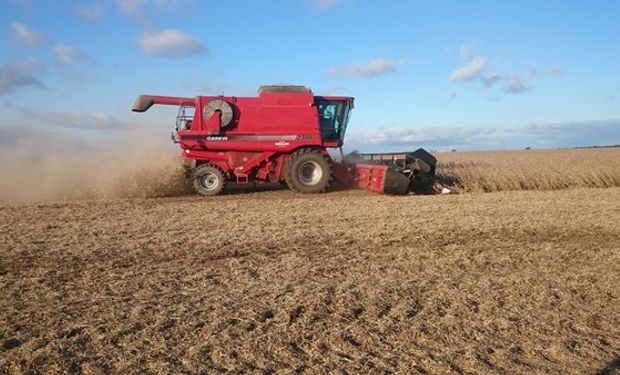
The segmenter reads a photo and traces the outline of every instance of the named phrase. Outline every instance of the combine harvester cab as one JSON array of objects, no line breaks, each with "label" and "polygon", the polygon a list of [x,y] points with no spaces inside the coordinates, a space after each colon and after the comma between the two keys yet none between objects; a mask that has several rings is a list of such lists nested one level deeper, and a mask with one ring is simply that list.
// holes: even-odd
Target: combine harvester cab
[{"label": "combine harvester cab", "polygon": [[147,111],[154,104],[179,106],[173,140],[180,145],[195,192],[206,196],[220,194],[228,182],[243,184],[257,182],[281,183],[300,193],[318,193],[326,190],[334,178],[346,186],[393,194],[404,194],[412,190],[419,176],[434,176],[435,158],[422,149],[409,153],[369,154],[355,153],[348,155],[339,162],[333,161],[327,150],[342,147],[350,113],[353,108],[354,98],[341,96],[315,96],[310,89],[302,86],[261,86],[256,97],[213,96],[181,97],[142,95],[137,98],[132,109],[135,113]]}]

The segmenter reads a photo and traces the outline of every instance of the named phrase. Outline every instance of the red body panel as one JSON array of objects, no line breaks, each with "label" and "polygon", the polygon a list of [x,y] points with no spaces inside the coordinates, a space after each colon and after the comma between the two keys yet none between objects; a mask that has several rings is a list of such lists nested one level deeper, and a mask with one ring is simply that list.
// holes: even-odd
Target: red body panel
[{"label": "red body panel", "polygon": [[384,188],[385,180],[388,167],[384,165],[360,164],[355,164],[355,176],[356,188],[365,189],[377,192],[383,192]]},{"label": "red body panel", "polygon": [[[190,129],[177,131],[179,143],[182,149],[183,157],[199,161],[207,161],[219,167],[240,182],[256,180],[277,181],[284,179],[284,165],[288,156],[297,149],[305,147],[322,148],[327,156],[326,148],[342,146],[342,140],[322,140],[317,108],[315,104],[315,96],[310,92],[305,93],[262,93],[257,97],[198,96],[194,100],[192,105],[187,105],[187,100],[183,100],[184,105],[196,107]],[[207,119],[204,118],[202,109],[210,102],[217,98],[230,104],[234,111],[233,121],[225,127],[219,128],[219,115],[214,115]],[[345,97],[319,97],[322,99],[348,101],[352,99]],[[167,101],[154,101],[158,104],[178,103],[179,100],[172,99]],[[219,134],[214,134],[213,129],[219,129]]]},{"label": "red body panel", "polygon": [[[143,112],[153,104],[180,105],[187,107],[194,107],[194,114],[189,128],[177,130],[177,138],[182,150],[182,156],[197,163],[207,162],[220,168],[232,179],[238,182],[261,181],[283,181],[286,161],[295,150],[307,147],[320,149],[329,158],[326,148],[342,147],[342,138],[324,140],[322,136],[318,110],[316,104],[317,100],[327,101],[348,102],[352,108],[354,98],[335,96],[315,96],[309,89],[302,92],[266,92],[261,90],[258,97],[210,96],[199,96],[195,98],[156,96],[143,95],[139,97],[134,105],[133,111]],[[361,187],[376,191],[381,191],[382,177],[385,173],[383,166],[349,167],[334,162],[335,177],[348,185]],[[222,124],[224,109],[217,109],[206,119],[203,110],[214,100],[219,100],[229,103],[233,113],[232,120],[227,124]]]},{"label": "red body panel", "polygon": [[350,163],[333,163],[334,177],[346,186],[354,188],[364,189],[377,192],[384,192],[385,182],[387,175],[388,167],[384,165],[374,164]]}]

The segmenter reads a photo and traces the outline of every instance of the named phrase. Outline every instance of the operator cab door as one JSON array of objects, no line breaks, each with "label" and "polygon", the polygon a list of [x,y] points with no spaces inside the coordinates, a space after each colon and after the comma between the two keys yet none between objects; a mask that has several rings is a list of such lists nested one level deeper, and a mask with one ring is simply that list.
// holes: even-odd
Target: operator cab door
[{"label": "operator cab door", "polygon": [[348,119],[349,107],[349,103],[345,101],[322,100],[321,99],[316,101],[316,105],[318,110],[318,114],[321,133],[323,140],[341,140],[344,135]]}]

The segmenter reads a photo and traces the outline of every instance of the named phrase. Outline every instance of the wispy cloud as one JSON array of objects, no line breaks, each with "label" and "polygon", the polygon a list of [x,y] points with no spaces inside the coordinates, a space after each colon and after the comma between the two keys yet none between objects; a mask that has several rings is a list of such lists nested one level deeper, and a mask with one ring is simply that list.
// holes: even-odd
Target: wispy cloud
[{"label": "wispy cloud", "polygon": [[329,9],[334,7],[341,3],[341,0],[310,0],[313,6],[314,6],[321,9]]},{"label": "wispy cloud", "polygon": [[44,130],[31,128],[23,126],[0,124],[0,152],[5,151],[23,150],[26,146],[29,151],[38,150],[33,154],[40,153],[45,154],[51,152],[71,152],[86,149],[89,143],[76,136],[61,134]]},{"label": "wispy cloud", "polygon": [[129,17],[137,21],[147,27],[152,27],[156,25],[155,19],[160,15],[169,16],[171,12],[176,12],[180,14],[183,12],[191,12],[200,1],[196,0],[112,0],[115,7],[119,14]]},{"label": "wispy cloud", "polygon": [[82,51],[76,48],[60,43],[53,46],[53,51],[56,56],[59,63],[65,65],[71,64],[75,62],[82,61],[86,61],[90,58]]},{"label": "wispy cloud", "polygon": [[388,60],[384,58],[376,58],[368,61],[364,63],[354,64],[339,68],[333,68],[327,73],[331,77],[341,77],[345,76],[360,77],[373,77],[396,72],[396,67],[397,63]]},{"label": "wispy cloud", "polygon": [[50,39],[43,33],[27,26],[26,24],[19,22],[11,22],[10,26],[13,34],[16,39],[21,43],[28,46],[40,46],[46,44]]},{"label": "wispy cloud", "polygon": [[108,113],[100,111],[91,112],[71,111],[41,111],[23,107],[17,108],[25,118],[36,120],[48,126],[52,126],[60,128],[80,129],[89,130],[110,130],[114,129],[125,128],[126,124]]},{"label": "wispy cloud", "polygon": [[147,2],[146,0],[116,0],[116,5],[119,11],[124,14],[129,15],[134,15],[142,11]]},{"label": "wispy cloud", "polygon": [[32,4],[32,0],[9,0],[9,2],[17,6],[19,6],[25,8],[30,8]]},{"label": "wispy cloud", "polygon": [[105,14],[105,10],[101,4],[93,3],[91,4],[78,4],[74,9],[76,14],[81,18],[88,21],[97,21],[102,20]]},{"label": "wispy cloud", "polygon": [[348,146],[362,150],[375,151],[404,150],[422,147],[429,149],[446,150],[454,149],[469,150],[511,149],[528,147],[543,148],[569,147],[599,145],[620,144],[620,119],[608,120],[573,121],[539,124],[531,124],[522,126],[503,128],[464,127],[450,128],[387,128],[364,132],[349,131],[347,137]]},{"label": "wispy cloud", "polygon": [[468,44],[464,43],[459,46],[459,52],[462,58],[466,60],[470,60],[471,59],[474,52],[474,47],[470,44]]},{"label": "wispy cloud", "polygon": [[44,86],[40,80],[35,76],[35,72],[41,69],[42,65],[40,61],[35,59],[27,59],[23,60],[16,60],[0,67],[0,95],[3,95],[11,93],[20,88],[27,87],[35,87],[44,88]]},{"label": "wispy cloud", "polygon": [[344,88],[342,86],[338,85],[335,85],[331,86],[325,87],[316,92],[318,92],[322,95],[328,96],[337,94],[342,92]]},{"label": "wispy cloud", "polygon": [[[474,48],[468,44],[462,44],[459,49],[459,52],[463,61],[462,65],[453,71],[450,76],[450,80],[454,82],[480,82],[486,90],[490,90],[497,86],[503,87],[501,93],[508,94],[520,94],[530,91],[533,87],[533,83],[538,75],[536,69],[531,69],[526,73],[515,71],[509,71],[501,73],[490,71],[489,60],[484,56],[472,57],[474,54]],[[543,71],[544,75],[562,75],[563,71],[561,67],[557,66],[551,66]],[[497,91],[489,93],[488,97],[494,100],[498,99],[499,95]]]},{"label": "wispy cloud", "polygon": [[452,72],[450,78],[453,81],[457,82],[468,81],[472,81],[480,77],[480,75],[487,65],[487,59],[483,57],[477,57],[472,60],[463,64],[463,65]]},{"label": "wispy cloud", "polygon": [[178,57],[201,54],[207,51],[207,47],[200,41],[178,30],[168,29],[167,30],[144,32],[140,37],[138,41],[139,47],[142,53],[146,55],[170,57]]},{"label": "wispy cloud", "polygon": [[546,74],[551,75],[562,75],[564,74],[564,70],[561,67],[557,66],[549,66],[545,71]]},{"label": "wispy cloud", "polygon": [[518,94],[527,91],[531,90],[531,83],[536,76],[536,70],[531,70],[526,74],[522,74],[514,73],[510,76],[508,85],[505,89],[505,92],[509,94]]},{"label": "wispy cloud", "polygon": [[506,77],[502,75],[495,73],[491,73],[487,74],[484,74],[480,76],[480,78],[485,87],[490,87],[497,83],[502,81],[506,79]]}]

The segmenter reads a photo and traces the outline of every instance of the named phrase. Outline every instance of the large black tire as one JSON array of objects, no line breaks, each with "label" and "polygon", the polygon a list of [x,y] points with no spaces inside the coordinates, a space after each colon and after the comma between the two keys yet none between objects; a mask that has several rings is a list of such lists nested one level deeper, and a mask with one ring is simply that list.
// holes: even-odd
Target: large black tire
[{"label": "large black tire", "polygon": [[320,193],[325,191],[330,185],[332,178],[332,172],[330,160],[317,149],[306,149],[299,150],[292,154],[288,161],[287,160],[285,175],[286,182],[290,189],[302,193]]},{"label": "large black tire", "polygon": [[193,187],[196,193],[205,196],[212,196],[221,193],[225,186],[226,182],[226,178],[223,172],[215,166],[210,164],[202,164],[194,169],[193,183]]}]

